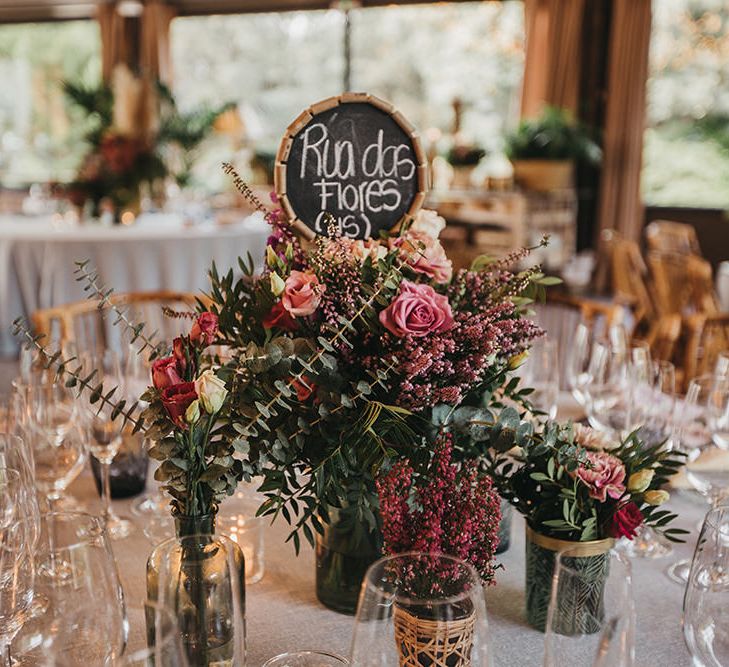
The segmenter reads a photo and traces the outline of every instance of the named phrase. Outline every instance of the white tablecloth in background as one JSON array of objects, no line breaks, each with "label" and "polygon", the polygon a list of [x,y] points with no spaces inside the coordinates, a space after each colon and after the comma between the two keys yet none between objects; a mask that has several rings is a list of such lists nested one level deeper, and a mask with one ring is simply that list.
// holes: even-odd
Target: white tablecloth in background
[{"label": "white tablecloth in background", "polygon": [[250,252],[256,262],[261,262],[269,229],[260,217],[252,216],[235,225],[217,226],[212,224],[186,227],[178,216],[156,215],[140,218],[134,226],[101,227],[97,225],[69,226],[49,218],[0,217],[0,354],[12,354],[16,348],[10,330],[13,320],[20,316],[28,316],[37,309],[51,307],[84,298],[85,294],[74,278],[74,262],[87,259],[98,272],[101,281],[118,292],[162,290],[196,292],[208,288],[208,270],[214,260],[221,272],[237,265],[237,258]]}]

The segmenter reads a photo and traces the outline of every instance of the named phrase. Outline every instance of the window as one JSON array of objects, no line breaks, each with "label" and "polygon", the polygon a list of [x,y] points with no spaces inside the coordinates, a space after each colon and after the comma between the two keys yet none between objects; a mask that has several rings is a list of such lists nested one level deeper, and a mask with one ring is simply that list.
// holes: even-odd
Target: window
[{"label": "window", "polygon": [[729,7],[724,0],[654,0],[648,90],[647,126],[644,146],[643,199],[650,205],[708,208],[729,208]]},{"label": "window", "polygon": [[[393,102],[428,138],[453,130],[455,100],[461,103],[461,131],[464,138],[492,151],[500,150],[503,133],[518,122],[520,89],[524,62],[523,2],[511,0],[500,2],[439,3],[351,10],[351,89],[370,92]],[[232,100],[239,103],[249,145],[269,154],[275,153],[285,128],[301,111],[314,102],[342,92],[345,67],[344,44],[345,21],[342,12],[333,10],[178,18],[171,24],[175,96],[182,109]],[[217,165],[232,152],[230,143],[217,136],[209,143],[195,171],[211,187],[220,187],[224,182]]]},{"label": "window", "polygon": [[97,24],[93,21],[70,21],[54,23],[5,25],[0,27],[0,78],[4,91],[0,98],[0,184],[15,187],[41,181],[66,181],[72,179],[76,168],[86,149],[82,140],[84,127],[66,102],[60,84],[65,79],[95,83],[100,79],[100,37]]}]

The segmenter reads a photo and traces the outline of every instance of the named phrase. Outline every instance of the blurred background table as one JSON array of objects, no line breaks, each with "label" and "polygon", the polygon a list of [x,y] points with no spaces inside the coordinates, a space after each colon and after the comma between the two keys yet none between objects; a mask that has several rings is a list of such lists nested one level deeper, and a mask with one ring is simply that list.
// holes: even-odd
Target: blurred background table
[{"label": "blurred background table", "polygon": [[99,273],[100,281],[119,292],[170,290],[194,293],[209,288],[207,273],[213,261],[222,270],[237,266],[237,259],[250,253],[257,262],[262,258],[269,228],[259,216],[241,216],[237,222],[224,225],[207,223],[189,226],[181,216],[169,214],[148,214],[139,217],[132,226],[73,225],[58,217],[0,216],[0,356],[13,354],[16,348],[9,329],[13,320],[20,316],[28,316],[35,311],[85,298],[82,288],[74,279],[74,262],[84,260]]}]

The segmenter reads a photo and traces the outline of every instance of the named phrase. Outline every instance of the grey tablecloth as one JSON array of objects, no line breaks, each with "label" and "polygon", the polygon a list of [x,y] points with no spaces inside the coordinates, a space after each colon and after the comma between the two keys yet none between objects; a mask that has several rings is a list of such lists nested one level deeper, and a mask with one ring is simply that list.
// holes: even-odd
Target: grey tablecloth
[{"label": "grey tablecloth", "polygon": [[87,259],[98,273],[101,282],[119,292],[166,290],[195,292],[209,288],[208,272],[213,260],[222,272],[237,267],[237,259],[250,252],[256,263],[262,261],[266,239],[271,230],[257,217],[251,217],[237,224],[220,227],[210,224],[187,228],[180,217],[161,215],[131,227],[118,226],[110,228],[93,225],[55,228],[50,221],[0,216],[0,354],[12,355],[16,350],[16,343],[10,333],[10,325],[15,318],[29,315],[37,309],[47,308],[86,298],[81,285],[74,280],[74,262]]},{"label": "grey tablecloth", "polygon": [[[314,562],[312,550],[307,547],[297,559],[290,544],[284,544],[287,526],[283,523],[266,528],[265,565],[266,570],[263,580],[247,588],[247,642],[249,667],[260,667],[265,660],[283,651],[310,648],[327,649],[344,654],[348,652],[353,619],[327,610],[317,602],[314,589]],[[636,665],[641,666],[679,667],[690,664],[681,629],[681,606],[683,589],[665,576],[664,571],[674,558],[690,556],[696,536],[694,533],[689,544],[679,546],[671,557],[657,560],[633,560],[634,588],[637,610]],[[524,540],[522,519],[514,520],[511,548],[500,558],[504,568],[498,572],[497,583],[488,589],[486,594],[496,667],[525,667],[542,665],[543,635],[529,628],[524,621]],[[144,535],[140,523],[134,536],[113,544],[127,597],[132,605],[139,604],[145,596],[144,572],[146,558],[154,546]],[[705,509],[697,499],[674,497],[670,506],[681,514],[678,526],[693,529]],[[75,495],[92,508],[98,507],[90,476],[83,476],[74,485]],[[128,515],[128,502],[116,502],[117,512]]]}]

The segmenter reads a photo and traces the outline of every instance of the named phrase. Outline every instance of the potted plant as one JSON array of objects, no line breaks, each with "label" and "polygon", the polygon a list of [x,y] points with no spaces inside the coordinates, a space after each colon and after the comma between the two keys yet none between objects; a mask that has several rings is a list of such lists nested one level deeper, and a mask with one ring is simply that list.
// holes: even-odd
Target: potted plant
[{"label": "potted plant", "polygon": [[472,186],[472,182],[471,178],[474,170],[486,154],[486,151],[477,146],[462,144],[455,144],[448,152],[446,156],[447,161],[454,168],[454,175],[452,183],[453,187],[458,188],[467,189]]},{"label": "potted plant", "polygon": [[418,567],[404,567],[397,573],[399,594],[393,602],[394,623],[399,662],[402,667],[440,665],[463,667],[470,665],[472,635],[476,611],[468,600],[457,597],[458,583],[452,563],[438,559],[438,555],[453,556],[474,567],[482,583],[493,584],[495,555],[499,539],[500,499],[489,476],[480,469],[477,461],[469,460],[460,465],[453,461],[453,437],[446,432],[440,433],[432,456],[420,473],[409,462],[401,461],[378,478],[377,484],[383,527],[385,555],[420,554],[413,560]]},{"label": "potted plant", "polygon": [[[677,515],[658,507],[668,500],[669,494],[661,488],[684,463],[684,455],[669,451],[664,444],[646,445],[635,432],[619,443],[612,442],[603,435],[581,425],[547,423],[539,433],[533,433],[529,422],[521,422],[515,409],[506,407],[486,437],[490,452],[486,455],[489,470],[500,492],[526,518],[526,620],[535,628],[543,631],[546,620],[556,553],[568,547],[579,547],[580,554],[570,566],[598,573],[605,570],[608,552],[617,538],[633,539],[640,525],[652,526],[669,540],[678,541],[685,530],[666,527]],[[581,601],[585,618],[599,617],[600,594]],[[516,445],[516,453],[509,452]]]},{"label": "potted plant", "polygon": [[515,181],[523,187],[538,191],[548,191],[567,188],[572,184],[574,161],[581,160],[594,164],[601,160],[601,149],[591,138],[588,130],[573,120],[567,111],[552,107],[547,107],[538,119],[522,121],[516,131],[506,137],[505,152],[513,164]]}]

